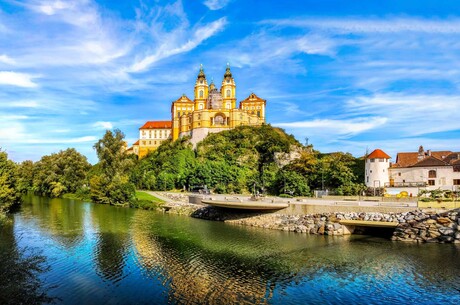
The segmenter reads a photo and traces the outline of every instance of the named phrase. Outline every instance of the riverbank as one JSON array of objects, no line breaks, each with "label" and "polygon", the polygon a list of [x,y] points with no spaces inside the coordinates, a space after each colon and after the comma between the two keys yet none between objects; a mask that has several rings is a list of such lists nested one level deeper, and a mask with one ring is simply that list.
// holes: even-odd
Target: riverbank
[{"label": "riverbank", "polygon": [[[343,220],[366,221],[378,222],[397,223],[397,226],[391,234],[391,239],[395,241],[418,242],[460,243],[460,210],[445,211],[427,210],[416,210],[411,212],[395,213],[343,213],[339,212],[304,215],[285,215],[277,213],[254,213],[240,212],[210,207],[204,207],[191,214],[192,217],[209,220],[220,221],[232,224],[309,234],[324,235],[342,236],[350,233],[350,226],[339,223]],[[365,233],[367,229],[362,227],[353,227],[352,230],[358,230]]]}]

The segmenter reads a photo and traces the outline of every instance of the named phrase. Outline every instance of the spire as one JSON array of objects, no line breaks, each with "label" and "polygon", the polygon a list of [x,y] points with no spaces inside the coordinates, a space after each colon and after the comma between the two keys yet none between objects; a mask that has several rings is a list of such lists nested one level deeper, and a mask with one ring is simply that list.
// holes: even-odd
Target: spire
[{"label": "spire", "polygon": [[228,62],[227,64],[226,71],[224,75],[224,78],[229,77],[231,78],[232,76],[232,74],[230,70],[230,66]]},{"label": "spire", "polygon": [[200,64],[200,68],[198,76],[198,78],[202,77],[205,78],[204,69],[203,71],[203,66],[204,65]]},{"label": "spire", "polygon": [[214,78],[211,78],[211,82],[209,86],[210,90],[211,90],[215,89],[215,85],[213,79]]}]

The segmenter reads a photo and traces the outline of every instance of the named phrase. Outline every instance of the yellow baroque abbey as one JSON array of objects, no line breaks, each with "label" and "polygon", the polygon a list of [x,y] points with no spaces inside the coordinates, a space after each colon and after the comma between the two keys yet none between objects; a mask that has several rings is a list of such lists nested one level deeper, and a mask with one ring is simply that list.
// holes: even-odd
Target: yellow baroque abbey
[{"label": "yellow baroque abbey", "polygon": [[[202,66],[200,69],[195,83],[193,100],[184,95],[172,103],[171,108],[171,120],[170,124],[164,124],[168,121],[151,121],[147,122],[140,128],[139,139],[128,151],[136,154],[140,157],[144,156],[150,151],[154,150],[164,141],[171,138],[174,140],[184,136],[190,136],[193,145],[204,139],[209,133],[213,133],[234,128],[238,126],[247,125],[256,126],[265,123],[265,114],[266,100],[260,98],[252,92],[247,99],[241,100],[237,108],[236,91],[236,84],[228,64],[219,90],[211,80],[209,86]],[[158,135],[163,135],[159,139]]]}]

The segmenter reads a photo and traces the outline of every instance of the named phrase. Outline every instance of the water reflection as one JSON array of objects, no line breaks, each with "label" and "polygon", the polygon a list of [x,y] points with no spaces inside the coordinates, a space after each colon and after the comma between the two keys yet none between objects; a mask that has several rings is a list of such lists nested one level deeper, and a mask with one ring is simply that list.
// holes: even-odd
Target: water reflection
[{"label": "water reflection", "polygon": [[256,303],[263,304],[368,304],[425,303],[428,298],[435,303],[460,304],[460,255],[458,246],[433,244],[425,245],[398,243],[366,236],[336,237],[313,236],[229,225],[184,217],[73,201],[32,198],[15,217],[14,228],[1,241],[14,255],[14,250],[30,246],[39,248],[51,268],[40,276],[51,295],[59,297],[65,304],[100,303],[123,304],[141,303],[224,304]]},{"label": "water reflection", "polygon": [[130,209],[122,208],[116,208],[104,205],[91,205],[92,223],[97,235],[97,240],[93,255],[99,272],[105,279],[117,282],[123,278],[123,270],[130,243],[129,229],[130,221],[134,211]]},{"label": "water reflection", "polygon": [[39,275],[47,270],[47,265],[44,257],[38,253],[33,249],[20,249],[17,244],[16,237],[13,231],[13,224],[0,225],[0,304],[40,304],[46,302],[51,302],[54,300],[49,297],[43,289],[41,280],[39,279]]},{"label": "water reflection", "polygon": [[52,199],[44,197],[30,195],[24,196],[24,206],[21,208],[27,213],[29,217],[37,221],[38,228],[55,240],[64,247],[69,248],[75,247],[82,240],[84,232],[84,217],[85,211],[82,207],[81,202],[75,200],[56,198]]}]

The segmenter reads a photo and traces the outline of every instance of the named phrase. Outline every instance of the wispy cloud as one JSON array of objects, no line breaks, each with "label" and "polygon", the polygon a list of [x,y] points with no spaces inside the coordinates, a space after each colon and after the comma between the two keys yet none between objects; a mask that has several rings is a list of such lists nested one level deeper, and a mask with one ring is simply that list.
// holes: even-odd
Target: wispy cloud
[{"label": "wispy cloud", "polygon": [[[223,30],[227,22],[225,17],[220,18],[212,22],[205,24],[196,24],[191,26],[187,18],[180,1],[178,1],[173,4],[161,9],[155,14],[153,18],[150,14],[151,11],[138,11],[138,28],[150,31],[151,35],[152,43],[155,47],[146,55],[138,58],[127,70],[129,72],[143,72],[151,66],[161,60],[169,57],[175,55],[188,52],[192,50],[209,38]],[[172,24],[177,24],[173,28],[165,27],[165,22],[170,21],[172,18],[176,21]]]},{"label": "wispy cloud", "polygon": [[3,54],[1,55],[0,56],[0,63],[2,63],[10,65],[14,65],[16,62],[16,61],[7,55]]},{"label": "wispy cloud", "polygon": [[305,17],[301,19],[289,19],[267,20],[260,22],[263,24],[269,24],[279,26],[293,27],[330,30],[341,33],[388,33],[415,32],[441,34],[460,34],[460,19],[441,20],[427,19],[408,17],[395,17],[376,19],[378,18],[344,18],[338,19],[331,18],[319,19],[315,17]]},{"label": "wispy cloud", "polygon": [[334,119],[317,119],[309,121],[303,121],[287,123],[278,123],[277,126],[292,129],[302,129],[307,134],[312,131],[321,130],[321,133],[334,136],[334,138],[341,137],[348,137],[383,126],[388,120],[386,117],[368,117],[366,118],[346,119],[342,120]]},{"label": "wispy cloud", "polygon": [[38,85],[34,82],[31,80],[35,77],[34,76],[24,73],[15,72],[9,71],[0,71],[0,85],[7,85],[20,87],[31,88],[37,87]]},{"label": "wispy cloud", "polygon": [[99,121],[93,124],[94,129],[95,128],[102,129],[111,129],[113,128],[113,124],[110,122]]},{"label": "wispy cloud", "polygon": [[206,6],[211,10],[219,10],[223,8],[229,4],[231,0],[206,0],[202,3]]}]

